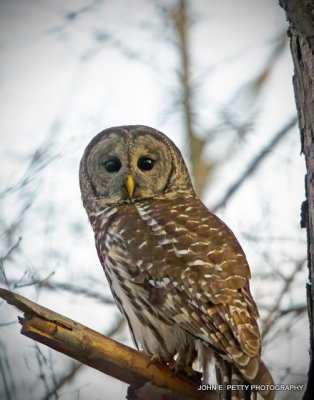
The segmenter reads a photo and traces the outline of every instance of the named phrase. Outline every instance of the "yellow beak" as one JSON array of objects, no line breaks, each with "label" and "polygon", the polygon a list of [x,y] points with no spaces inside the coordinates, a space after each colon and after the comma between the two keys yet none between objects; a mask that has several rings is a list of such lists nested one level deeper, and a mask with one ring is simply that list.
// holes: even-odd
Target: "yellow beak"
[{"label": "yellow beak", "polygon": [[126,184],[127,190],[130,198],[132,197],[134,190],[135,186],[135,182],[133,177],[132,175],[128,175],[127,181]]}]

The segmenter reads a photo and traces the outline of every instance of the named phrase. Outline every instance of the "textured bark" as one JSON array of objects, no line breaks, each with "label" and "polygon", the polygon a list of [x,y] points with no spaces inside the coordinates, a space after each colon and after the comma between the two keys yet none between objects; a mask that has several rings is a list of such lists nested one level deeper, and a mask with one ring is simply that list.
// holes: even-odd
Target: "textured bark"
[{"label": "textured bark", "polygon": [[285,9],[289,25],[289,34],[291,42],[291,51],[294,64],[294,75],[293,80],[296,104],[298,112],[300,133],[301,135],[301,148],[305,157],[307,173],[305,181],[306,191],[306,199],[302,206],[302,218],[301,225],[307,229],[309,282],[307,284],[307,297],[310,331],[310,363],[307,388],[303,398],[305,400],[314,399],[314,314],[313,316],[314,308],[314,4],[313,0],[281,0],[280,4]]},{"label": "textured bark", "polygon": [[[104,373],[131,385],[134,396],[128,398],[142,400],[155,398],[156,400],[167,399],[179,400],[184,399],[215,399],[215,393],[202,392],[197,390],[198,384],[184,376],[177,375],[166,366],[157,363],[149,365],[150,358],[143,353],[130,348],[111,339],[68,318],[54,312],[10,291],[0,288],[0,297],[24,312],[24,317],[18,319],[22,326],[21,333],[26,336],[50,347]],[[147,382],[150,390],[147,395]]]}]

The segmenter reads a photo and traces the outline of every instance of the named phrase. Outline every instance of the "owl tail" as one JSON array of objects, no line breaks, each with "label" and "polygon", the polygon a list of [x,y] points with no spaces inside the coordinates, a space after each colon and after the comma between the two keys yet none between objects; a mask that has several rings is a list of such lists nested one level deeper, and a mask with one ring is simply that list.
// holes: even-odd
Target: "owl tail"
[{"label": "owl tail", "polygon": [[[274,382],[272,376],[263,361],[259,358],[254,358],[256,359],[251,359],[246,368],[246,369],[250,366],[251,362],[253,365],[257,363],[258,367],[257,371],[253,379],[249,379],[251,386],[255,386],[260,395],[266,400],[273,400],[275,396],[275,389],[272,390],[268,387],[274,386]],[[245,373],[244,371],[244,375],[247,376]]]},{"label": "owl tail", "polygon": [[[234,366],[217,355],[215,355],[216,363],[216,375],[218,384],[223,386],[223,390],[218,393],[219,400],[226,400],[231,398],[235,400],[256,400],[256,391],[262,396],[264,400],[273,400],[275,396],[275,391],[269,389],[269,385],[274,385],[272,377],[266,366],[261,360],[257,358],[250,361],[244,370],[239,373],[239,370]],[[248,371],[254,366],[255,368],[258,361],[258,369],[253,378],[249,377]]]},{"label": "owl tail", "polygon": [[252,392],[250,388],[250,384],[246,381],[240,375],[234,366],[217,355],[215,355],[215,361],[216,375],[217,383],[224,389],[218,391],[218,399],[221,400],[233,399],[236,400],[247,400],[256,399],[256,396]]}]

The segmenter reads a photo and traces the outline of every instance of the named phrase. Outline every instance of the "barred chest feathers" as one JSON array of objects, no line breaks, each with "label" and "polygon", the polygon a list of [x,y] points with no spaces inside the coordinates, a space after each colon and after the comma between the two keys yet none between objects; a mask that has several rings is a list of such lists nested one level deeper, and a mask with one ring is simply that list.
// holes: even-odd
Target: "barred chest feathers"
[{"label": "barred chest feathers", "polygon": [[[158,355],[164,363],[171,361],[176,354],[182,362],[194,349],[194,338],[163,315],[162,306],[167,301],[167,305],[175,309],[169,284],[171,279],[163,271],[171,266],[166,264],[166,259],[163,253],[165,245],[171,244],[171,240],[166,239],[167,231],[159,225],[155,219],[149,217],[149,203],[140,204],[129,204],[109,207],[103,211],[89,216],[94,230],[97,250],[114,298],[118,307],[127,320],[134,344],[139,349],[143,349],[148,355]],[[160,240],[152,241],[152,233],[156,233]],[[156,262],[160,267],[159,273],[155,274]],[[168,245],[168,251],[172,252],[174,247]],[[175,222],[168,221],[168,227]]]}]

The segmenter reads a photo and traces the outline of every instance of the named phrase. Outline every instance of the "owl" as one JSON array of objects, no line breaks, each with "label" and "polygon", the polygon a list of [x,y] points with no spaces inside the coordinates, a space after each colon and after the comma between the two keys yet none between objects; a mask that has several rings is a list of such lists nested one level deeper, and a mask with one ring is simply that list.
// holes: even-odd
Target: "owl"
[{"label": "owl", "polygon": [[[274,384],[271,375],[261,358],[261,340],[257,323],[258,311],[249,289],[250,270],[244,253],[232,231],[200,201],[194,191],[188,171],[180,151],[168,137],[153,128],[135,125],[108,128],[93,138],[86,148],[80,164],[80,185],[83,203],[94,231],[97,252],[117,305],[127,321],[134,343],[154,360],[188,371],[198,361],[206,370],[211,363],[215,364],[217,382],[225,388],[218,393],[222,399],[251,399],[251,391],[243,386],[255,385],[263,398],[269,400],[274,398],[274,393],[266,386]],[[226,385],[236,385],[231,392]]]}]

